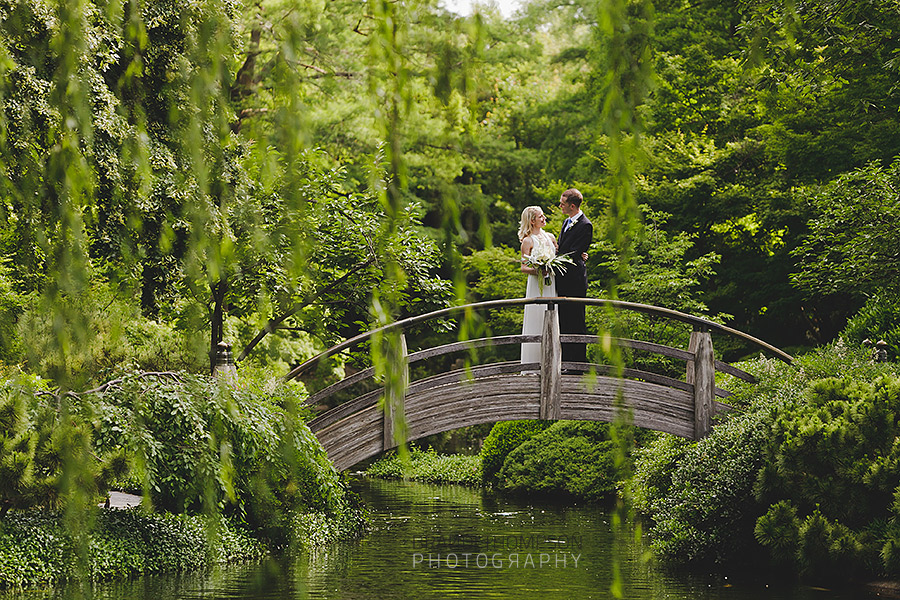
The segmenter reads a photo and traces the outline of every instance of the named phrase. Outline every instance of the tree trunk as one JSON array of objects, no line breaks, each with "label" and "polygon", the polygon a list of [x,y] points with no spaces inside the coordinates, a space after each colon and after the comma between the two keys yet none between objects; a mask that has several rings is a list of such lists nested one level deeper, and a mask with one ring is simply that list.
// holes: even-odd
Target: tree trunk
[{"label": "tree trunk", "polygon": [[215,368],[218,348],[218,343],[223,340],[224,316],[227,309],[225,304],[228,284],[226,279],[220,279],[217,283],[211,286],[213,306],[211,317],[211,326],[210,349],[209,355],[210,359],[210,373],[212,374]]}]

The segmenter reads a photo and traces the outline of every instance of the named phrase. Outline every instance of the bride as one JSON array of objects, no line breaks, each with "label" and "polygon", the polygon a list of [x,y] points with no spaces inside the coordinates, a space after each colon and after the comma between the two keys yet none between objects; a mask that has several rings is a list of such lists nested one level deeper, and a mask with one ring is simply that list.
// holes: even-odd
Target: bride
[{"label": "bride", "polygon": [[[539,206],[527,206],[522,213],[518,234],[521,244],[521,271],[528,274],[525,298],[546,297],[553,297],[557,296],[555,277],[551,269],[548,284],[545,279],[546,275],[542,270],[527,265],[532,254],[554,257],[556,255],[557,243],[553,235],[543,230],[547,219]],[[542,334],[544,311],[548,309],[546,305],[533,304],[525,306],[522,333],[524,335],[538,335]],[[521,363],[539,363],[541,359],[541,343],[522,343],[521,348]]]}]

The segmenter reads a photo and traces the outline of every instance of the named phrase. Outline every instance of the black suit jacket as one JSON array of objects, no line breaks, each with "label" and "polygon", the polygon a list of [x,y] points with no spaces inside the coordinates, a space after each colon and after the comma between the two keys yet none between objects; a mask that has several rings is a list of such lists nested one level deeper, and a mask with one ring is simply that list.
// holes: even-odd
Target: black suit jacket
[{"label": "black suit jacket", "polygon": [[565,273],[556,277],[556,284],[557,292],[560,296],[579,297],[586,297],[587,291],[587,278],[586,267],[581,254],[586,252],[591,244],[593,233],[593,225],[583,212],[576,222],[566,231],[561,233],[558,239],[558,255],[567,254],[574,261],[575,265],[568,265]]}]

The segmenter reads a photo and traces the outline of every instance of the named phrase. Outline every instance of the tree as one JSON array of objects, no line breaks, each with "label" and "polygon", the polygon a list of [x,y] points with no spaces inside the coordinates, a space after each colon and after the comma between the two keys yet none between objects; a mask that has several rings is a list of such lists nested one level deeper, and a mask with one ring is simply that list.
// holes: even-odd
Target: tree
[{"label": "tree", "polygon": [[878,294],[884,292],[896,294],[900,289],[900,245],[895,234],[897,220],[900,216],[898,193],[900,186],[900,159],[885,167],[873,163],[845,174],[822,186],[809,190],[807,197],[814,216],[810,223],[809,233],[794,253],[798,260],[798,270],[791,276],[794,283],[809,294],[826,294],[848,293],[855,296]]},{"label": "tree", "polygon": [[[592,245],[589,255],[590,286],[589,295],[599,297],[609,297],[608,289],[611,281],[618,281],[616,291],[620,300],[663,307],[709,318],[720,322],[730,318],[728,314],[713,314],[702,300],[701,290],[715,276],[720,257],[713,252],[696,258],[689,258],[697,237],[684,232],[672,234],[666,230],[667,214],[642,206],[643,222],[635,237],[632,251],[626,261],[606,237],[603,222],[598,223],[599,240]],[[634,312],[624,312],[613,314],[609,311],[591,309],[589,313],[589,327],[597,333],[612,332],[615,336],[627,337],[669,345],[687,347],[691,328],[667,319]],[[676,377],[683,372],[683,364],[662,357],[633,355],[628,358],[644,369],[655,364],[657,369],[668,367]],[[601,348],[594,348],[592,358],[597,362],[604,362]],[[733,350],[733,347],[716,348],[719,352]]]},{"label": "tree", "polygon": [[34,433],[29,427],[24,412],[24,402],[21,394],[9,386],[4,386],[0,391],[0,455],[0,517],[4,516],[10,508],[20,508],[29,505],[33,481]]},{"label": "tree", "polygon": [[[16,291],[42,293],[50,306],[73,308],[64,334],[75,337],[97,329],[71,300],[83,294],[93,278],[109,281],[124,294],[134,293],[146,318],[178,321],[181,328],[209,332],[209,351],[212,356],[230,318],[240,318],[246,325],[228,333],[253,338],[252,328],[271,330],[274,321],[322,335],[326,343],[368,319],[369,292],[383,278],[385,261],[396,259],[411,277],[401,289],[400,304],[442,303],[449,289],[435,275],[435,245],[418,231],[416,210],[404,209],[394,217],[401,223],[389,243],[381,244],[380,229],[388,218],[367,181],[352,181],[333,156],[307,149],[300,133],[305,106],[293,100],[294,83],[307,69],[291,62],[296,46],[308,40],[292,36],[291,24],[309,35],[314,29],[293,19],[271,39],[260,39],[258,19],[249,22],[251,40],[241,66],[243,25],[236,2],[216,7],[166,2],[127,6],[123,12],[106,13],[90,4],[85,19],[70,27],[92,50],[79,64],[77,82],[89,82],[77,95],[59,95],[71,78],[53,66],[70,64],[60,55],[68,30],[33,4],[22,3],[2,22],[7,38],[1,150],[4,189],[2,246]],[[367,168],[374,182],[386,180],[373,143]],[[62,136],[68,136],[71,155],[52,160]],[[77,117],[75,130],[68,125],[67,110]],[[252,59],[266,57],[258,71]],[[57,177],[53,168],[64,168],[65,177]],[[67,285],[58,290],[55,274]]]}]

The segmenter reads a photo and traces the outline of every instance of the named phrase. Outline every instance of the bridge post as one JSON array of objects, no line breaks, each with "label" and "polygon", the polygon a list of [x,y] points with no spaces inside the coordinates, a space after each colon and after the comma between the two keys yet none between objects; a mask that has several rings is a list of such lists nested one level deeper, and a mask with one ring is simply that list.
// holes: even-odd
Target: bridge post
[{"label": "bridge post", "polygon": [[561,352],[558,311],[552,303],[544,313],[542,336],[540,408],[540,419],[545,420],[559,420],[561,413],[560,387],[561,377]]},{"label": "bridge post", "polygon": [[404,417],[403,413],[405,394],[409,382],[408,349],[406,338],[403,333],[399,335],[400,352],[399,360],[391,367],[400,370],[400,378],[399,385],[402,390],[397,390],[395,386],[386,386],[384,399],[383,432],[383,450],[389,450],[399,445],[395,437],[397,426],[403,423]]},{"label": "bridge post", "polygon": [[711,336],[710,332],[704,327],[695,327],[691,335],[688,350],[694,354],[693,360],[687,363],[686,381],[693,385],[695,419],[694,420],[694,439],[698,440],[708,435],[711,428],[711,421],[715,392],[715,361]]}]

